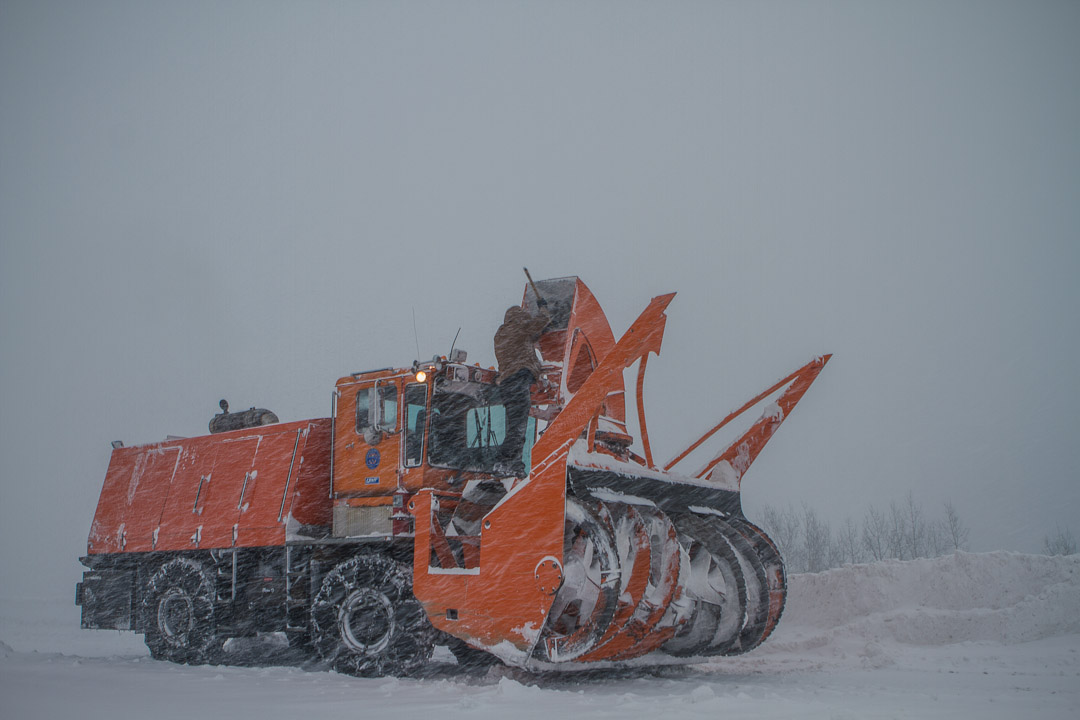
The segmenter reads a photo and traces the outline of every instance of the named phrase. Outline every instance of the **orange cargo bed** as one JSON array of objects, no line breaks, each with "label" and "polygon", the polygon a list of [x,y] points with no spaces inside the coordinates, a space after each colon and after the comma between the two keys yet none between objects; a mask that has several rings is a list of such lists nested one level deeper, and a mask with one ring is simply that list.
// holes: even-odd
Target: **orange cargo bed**
[{"label": "orange cargo bed", "polygon": [[329,494],[330,418],[278,424],[114,450],[88,539],[88,554],[232,548],[283,545],[290,535],[329,527],[331,515]]}]

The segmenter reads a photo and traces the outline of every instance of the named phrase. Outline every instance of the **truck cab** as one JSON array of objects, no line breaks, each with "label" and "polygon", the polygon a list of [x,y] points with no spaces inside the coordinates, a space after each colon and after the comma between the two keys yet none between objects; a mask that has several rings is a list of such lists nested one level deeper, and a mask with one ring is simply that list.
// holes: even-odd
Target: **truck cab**
[{"label": "truck cab", "polygon": [[[409,534],[409,529],[392,524],[396,495],[399,510],[404,499],[425,487],[451,494],[461,493],[470,480],[507,476],[498,460],[509,423],[494,369],[438,358],[410,369],[387,369],[353,374],[338,380],[335,396],[331,495],[334,499],[334,537]],[[529,416],[526,421],[526,439],[521,459],[527,476],[538,418]]]}]

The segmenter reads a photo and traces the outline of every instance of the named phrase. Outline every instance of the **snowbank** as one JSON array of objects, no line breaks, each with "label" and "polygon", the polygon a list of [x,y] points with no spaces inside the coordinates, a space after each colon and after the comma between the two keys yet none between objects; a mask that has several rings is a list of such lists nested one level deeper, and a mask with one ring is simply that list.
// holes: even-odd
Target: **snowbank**
[{"label": "snowbank", "polygon": [[815,574],[792,575],[789,581],[789,600],[780,626],[796,630],[854,634],[869,640],[890,639],[910,645],[937,645],[969,641],[993,641],[1011,644],[1080,632],[1080,556],[1054,557],[999,552],[978,554],[958,553],[940,558],[884,562],[850,566]]},{"label": "snowbank", "polygon": [[[826,668],[879,669],[889,667],[916,667],[928,663],[954,670],[965,667],[972,655],[1000,656],[1010,646],[1061,637],[1070,648],[1068,657],[1074,657],[1080,633],[1080,556],[1053,557],[998,552],[977,554],[959,553],[939,558],[851,565],[817,574],[791,575],[787,606],[775,634],[762,646],[744,658],[721,658],[707,664],[712,670],[764,672],[816,671]],[[1008,652],[1019,658],[1027,649]]]}]

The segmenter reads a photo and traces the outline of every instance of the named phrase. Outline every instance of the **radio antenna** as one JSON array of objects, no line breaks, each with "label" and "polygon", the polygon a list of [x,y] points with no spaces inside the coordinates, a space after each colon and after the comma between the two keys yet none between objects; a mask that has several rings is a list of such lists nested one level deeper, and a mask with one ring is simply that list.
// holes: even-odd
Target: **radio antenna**
[{"label": "radio antenna", "polygon": [[412,320],[414,332],[414,340],[416,344],[416,357],[418,361],[420,358],[420,353],[418,340],[418,336],[416,324],[415,305],[412,308]]},{"label": "radio antenna", "polygon": [[461,327],[459,327],[452,343],[449,355],[447,357],[452,360],[454,348],[456,345],[456,341],[460,333]]}]

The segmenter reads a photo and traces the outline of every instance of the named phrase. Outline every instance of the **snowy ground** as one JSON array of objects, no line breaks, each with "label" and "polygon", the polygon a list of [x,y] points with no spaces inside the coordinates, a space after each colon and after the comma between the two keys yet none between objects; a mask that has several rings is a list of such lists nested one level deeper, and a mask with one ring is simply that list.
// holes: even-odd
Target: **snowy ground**
[{"label": "snowy ground", "polygon": [[816,575],[793,576],[787,612],[774,636],[752,654],[698,666],[537,676],[500,667],[478,676],[461,670],[446,651],[439,651],[431,676],[421,679],[361,679],[299,668],[274,637],[262,641],[269,662],[262,666],[185,667],[150,660],[138,636],[113,631],[79,631],[77,609],[68,601],[0,599],[0,718],[125,718],[258,717],[262,720],[345,717],[416,717],[492,719],[559,718],[811,718],[1080,718],[1080,557],[1053,558],[1005,553],[989,553],[847,567]]}]

